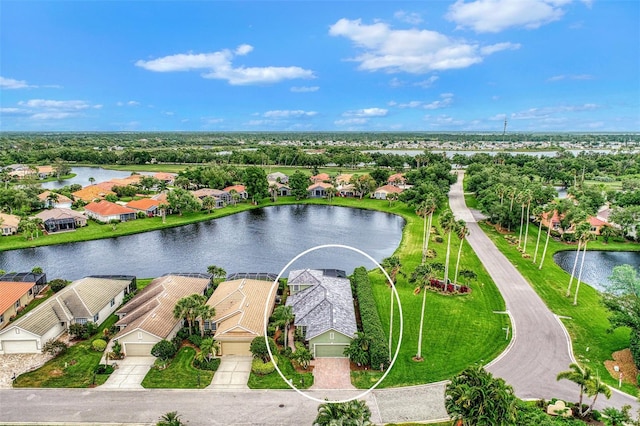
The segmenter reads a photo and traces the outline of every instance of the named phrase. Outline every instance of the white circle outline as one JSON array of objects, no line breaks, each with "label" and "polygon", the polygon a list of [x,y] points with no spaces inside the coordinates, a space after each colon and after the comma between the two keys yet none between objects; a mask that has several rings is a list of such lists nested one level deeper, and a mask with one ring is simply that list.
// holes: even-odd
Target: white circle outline
[{"label": "white circle outline", "polygon": [[[374,263],[383,273],[391,286],[397,302],[400,322],[399,337],[395,353],[391,362],[381,378],[370,388],[359,394],[351,398],[340,400],[331,400],[315,398],[299,389],[289,380],[283,374],[274,360],[272,352],[269,344],[267,332],[269,304],[265,304],[264,317],[264,337],[267,350],[276,370],[286,384],[299,394],[311,400],[321,403],[344,403],[364,397],[376,388],[386,377],[395,363],[399,353],[402,341],[403,331],[403,319],[402,308],[398,292],[394,284],[388,274],[380,264],[368,254],[356,248],[350,246],[338,244],[326,244],[313,247],[302,252],[295,257],[284,266],[272,284],[270,294],[277,288],[279,280],[284,272],[296,261],[300,258],[309,253],[320,249],[329,248],[342,248],[354,251],[364,256]],[[392,317],[389,322],[393,321]]]}]

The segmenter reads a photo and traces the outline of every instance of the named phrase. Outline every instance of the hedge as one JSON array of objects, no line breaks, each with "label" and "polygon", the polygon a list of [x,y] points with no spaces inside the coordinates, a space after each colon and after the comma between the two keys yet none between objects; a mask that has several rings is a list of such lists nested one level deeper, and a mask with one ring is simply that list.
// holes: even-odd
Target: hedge
[{"label": "hedge", "polygon": [[259,358],[255,358],[252,362],[252,373],[259,375],[266,375],[272,373],[275,369],[275,365],[270,361],[264,362]]},{"label": "hedge", "polygon": [[387,337],[383,330],[382,323],[377,310],[368,274],[364,267],[359,267],[355,269],[351,278],[352,282],[352,287],[356,288],[356,295],[358,302],[363,331],[370,339],[370,345],[369,349],[372,368],[377,369],[382,365],[386,367],[389,363],[389,350],[387,342]]}]

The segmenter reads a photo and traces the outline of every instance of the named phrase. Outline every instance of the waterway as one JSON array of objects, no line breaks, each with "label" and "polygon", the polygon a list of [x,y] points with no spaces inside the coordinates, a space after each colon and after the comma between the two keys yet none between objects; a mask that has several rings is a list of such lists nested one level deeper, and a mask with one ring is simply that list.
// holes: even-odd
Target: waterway
[{"label": "waterway", "polygon": [[[129,274],[141,277],[156,277],[169,272],[205,272],[210,264],[222,267],[228,272],[262,272],[279,273],[286,264],[301,252],[320,245],[339,244],[357,248],[378,261],[393,254],[400,243],[405,222],[401,217],[381,212],[333,206],[291,205],[269,207],[243,212],[217,219],[179,227],[108,239],[0,252],[0,269],[18,272],[29,271],[36,266],[42,267],[48,279],[61,278],[72,280],[95,274]],[[327,248],[311,252],[294,263],[290,269],[309,268],[334,268],[352,272],[355,267],[362,265],[371,270],[376,265],[357,252],[342,248]]]},{"label": "waterway", "polygon": [[[633,266],[640,271],[640,252],[587,251],[581,280],[599,290],[603,290],[603,286],[609,283],[609,279],[614,267],[619,265],[628,264]],[[570,274],[572,270],[576,254],[576,250],[557,252],[554,256],[554,260],[559,266]],[[581,252],[576,271],[576,277],[577,277],[582,257],[582,252]]]},{"label": "waterway", "polygon": [[[90,185],[89,178],[94,178],[96,183],[104,182],[113,179],[120,179],[131,175],[132,172],[126,171],[110,170],[98,167],[72,167],[72,173],[76,175],[72,178],[67,180],[46,182],[41,184],[42,187],[48,189],[57,189],[68,185],[77,184],[84,186]],[[144,172],[143,174],[154,174]]]}]

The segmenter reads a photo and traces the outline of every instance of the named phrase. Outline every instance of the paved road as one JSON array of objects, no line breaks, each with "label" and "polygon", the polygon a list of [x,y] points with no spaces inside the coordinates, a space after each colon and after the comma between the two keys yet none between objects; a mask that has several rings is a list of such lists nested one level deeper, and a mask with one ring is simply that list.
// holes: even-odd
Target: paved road
[{"label": "paved road", "polygon": [[[496,284],[504,299],[511,317],[514,336],[510,345],[502,355],[488,365],[488,370],[497,376],[503,378],[512,385],[520,398],[557,398],[573,401],[577,400],[578,391],[576,385],[566,380],[556,381],[557,373],[568,369],[570,363],[575,361],[572,354],[571,344],[566,330],[560,321],[547,307],[542,300],[519,272],[499,250],[480,228],[464,201],[462,182],[464,174],[460,171],[457,183],[453,185],[449,194],[449,202],[456,218],[464,220],[467,224],[470,234],[467,240]],[[621,393],[615,392],[610,401],[603,398],[599,403],[600,408],[608,406],[622,407],[625,403],[637,407],[636,399]]]}]

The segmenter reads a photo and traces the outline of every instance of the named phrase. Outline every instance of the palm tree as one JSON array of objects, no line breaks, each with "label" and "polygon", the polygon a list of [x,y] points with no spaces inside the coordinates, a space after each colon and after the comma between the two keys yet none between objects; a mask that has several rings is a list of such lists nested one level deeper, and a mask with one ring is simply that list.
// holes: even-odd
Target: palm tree
[{"label": "palm tree", "polygon": [[528,235],[529,231],[528,231],[530,220],[530,212],[531,202],[533,201],[534,195],[533,191],[529,189],[526,194],[527,207],[526,212],[526,223],[524,235],[523,252],[524,253],[526,253],[527,242],[528,240]]},{"label": "palm tree", "polygon": [[[547,215],[548,219],[548,226],[546,239],[538,270],[541,270],[545,259],[551,232],[552,228],[552,224],[553,216],[556,210],[553,206],[550,209],[546,210]],[[544,214],[545,212],[541,213]]]},{"label": "palm tree", "polygon": [[95,183],[96,179],[93,177],[89,177],[88,180],[91,185],[92,185]]},{"label": "palm tree", "polygon": [[435,278],[435,270],[432,264],[422,264],[417,266],[411,275],[409,282],[416,285],[414,292],[415,296],[422,292],[423,294],[418,341],[418,346],[417,353],[414,359],[417,361],[422,361],[421,351],[422,343],[423,328],[427,289],[430,285],[431,280]]},{"label": "palm tree", "polygon": [[318,410],[318,414],[313,424],[315,426],[354,425],[363,426],[368,426],[374,424],[370,422],[371,412],[366,403],[360,400],[351,400],[351,401],[332,403],[334,402],[327,402],[319,405]]},{"label": "palm tree", "polygon": [[449,282],[448,275],[449,269],[450,253],[450,249],[451,237],[452,233],[456,231],[457,225],[455,219],[451,210],[447,208],[443,213],[440,219],[441,225],[445,233],[448,234],[447,249],[445,263],[444,279],[445,287]]},{"label": "palm tree", "polygon": [[193,322],[197,315],[198,310],[205,304],[207,300],[205,296],[198,294],[193,294],[179,299],[174,307],[173,314],[176,319],[182,318],[186,319],[190,335],[192,334]]},{"label": "palm tree", "polygon": [[498,425],[503,426],[516,424],[517,408],[517,399],[511,386],[507,385],[503,379],[495,378],[481,366],[471,366],[452,378],[451,382],[445,386],[445,407],[449,415],[454,421],[459,420],[464,426],[485,425]]},{"label": "palm tree", "polygon": [[[428,246],[432,224],[433,213],[434,213],[437,207],[437,202],[434,196],[429,195],[420,203],[416,212],[419,216],[424,218],[423,231],[422,259],[421,262],[423,264],[425,263],[426,257],[428,250]],[[427,214],[428,216],[428,224],[427,221]]]},{"label": "palm tree", "polygon": [[184,426],[185,424],[181,419],[179,414],[175,411],[166,413],[161,416],[159,421],[156,424],[156,426]]},{"label": "palm tree", "polygon": [[47,196],[48,205],[49,207],[53,207],[59,200],[59,194],[58,194],[54,192],[49,192],[49,193]]},{"label": "palm tree", "polygon": [[402,266],[399,256],[391,256],[382,260],[381,265],[390,277],[394,285],[397,281],[397,275],[406,276],[401,270]]},{"label": "palm tree", "polygon": [[585,229],[585,225],[589,226],[588,224],[582,223],[576,227],[574,234],[576,238],[577,242],[577,247],[569,283],[567,288],[566,297],[570,297],[570,292],[573,280],[574,279],[579,257],[584,232],[589,232],[591,229]]},{"label": "palm tree", "polygon": [[274,309],[273,316],[276,325],[284,327],[284,345],[286,349],[288,342],[288,334],[289,326],[294,320],[295,316],[293,310],[291,306],[281,305]]},{"label": "palm tree", "polygon": [[209,321],[215,317],[216,313],[215,308],[205,303],[198,306],[194,310],[194,315],[200,319],[200,334],[204,339],[204,326],[205,322]]},{"label": "palm tree", "polygon": [[536,246],[534,252],[533,263],[535,264],[537,260],[538,251],[540,239],[542,232],[542,216],[545,211],[545,206],[536,206],[533,213],[536,218],[539,222],[539,228],[536,242]]},{"label": "palm tree", "polygon": [[590,231],[590,225],[587,223],[585,223],[585,229],[582,233],[582,240],[584,244],[583,255],[581,261],[580,270],[579,270],[575,293],[574,298],[573,305],[577,305],[578,296],[584,264],[587,248],[587,244],[592,235]]},{"label": "palm tree", "polygon": [[202,207],[210,214],[213,209],[215,209],[216,205],[216,199],[213,197],[209,196],[205,196],[202,200]]},{"label": "palm tree", "polygon": [[166,223],[166,213],[169,206],[167,203],[162,203],[158,206],[158,210],[159,208],[162,219],[162,223]]},{"label": "palm tree", "polygon": [[597,399],[598,395],[603,394],[608,400],[611,396],[611,389],[604,383],[603,383],[600,378],[598,374],[587,383],[586,390],[588,396],[593,397],[593,399],[588,409],[584,412],[583,416],[586,416],[592,411]]},{"label": "palm tree", "polygon": [[333,186],[331,186],[326,189],[327,198],[331,204],[333,198],[337,193],[337,189]]},{"label": "palm tree", "polygon": [[517,198],[519,202],[520,200],[521,206],[521,216],[519,232],[518,243],[518,249],[520,249],[522,240],[523,229],[524,223],[524,215],[527,197],[528,197],[529,190],[526,188],[517,194]]},{"label": "palm tree", "polygon": [[469,235],[469,231],[464,220],[460,220],[457,222],[458,236],[460,240],[460,243],[458,251],[455,271],[454,276],[454,283],[457,283],[458,274],[461,255],[462,248],[466,237]]},{"label": "palm tree", "polygon": [[557,380],[566,379],[571,381],[575,383],[579,386],[579,399],[578,403],[579,411],[580,415],[582,415],[582,406],[583,396],[587,388],[587,383],[591,380],[592,376],[592,370],[588,367],[583,368],[576,363],[570,363],[570,370],[560,372],[557,376]]},{"label": "palm tree", "polygon": [[214,281],[218,280],[225,279],[227,274],[225,270],[225,269],[216,265],[209,265],[207,269],[208,273],[212,274],[214,276],[212,277]]},{"label": "palm tree", "polygon": [[275,183],[271,183],[273,184],[269,185],[269,191],[271,195],[272,201],[275,202],[277,201],[277,197],[279,188],[277,184]]}]

